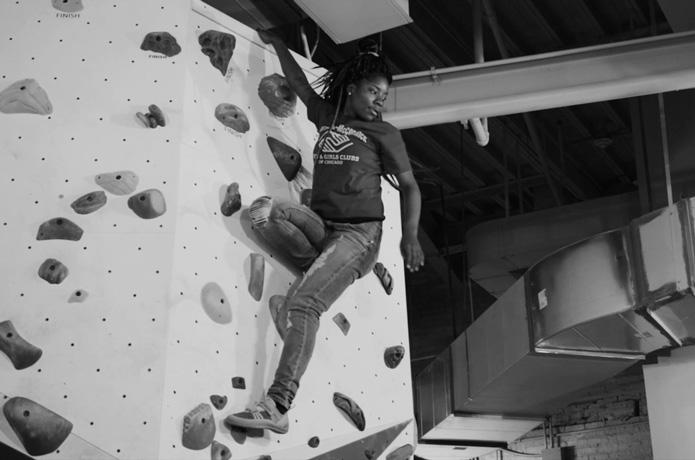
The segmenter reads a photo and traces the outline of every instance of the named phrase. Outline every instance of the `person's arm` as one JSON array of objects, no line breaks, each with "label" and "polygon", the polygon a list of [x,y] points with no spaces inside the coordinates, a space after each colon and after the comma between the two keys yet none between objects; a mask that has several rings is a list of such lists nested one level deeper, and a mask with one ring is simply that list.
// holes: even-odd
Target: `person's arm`
[{"label": "person's arm", "polygon": [[406,266],[411,272],[419,270],[420,267],[424,265],[424,254],[417,237],[418,232],[421,207],[421,198],[420,191],[412,171],[408,171],[396,175],[403,200],[404,206],[404,212],[402,216],[402,232],[403,234],[400,247]]},{"label": "person's arm", "polygon": [[290,87],[299,97],[304,104],[308,106],[308,101],[310,97],[318,95],[308,81],[303,71],[290,52],[283,40],[274,34],[265,30],[257,30],[262,41],[273,46],[279,59],[283,73],[287,80]]}]

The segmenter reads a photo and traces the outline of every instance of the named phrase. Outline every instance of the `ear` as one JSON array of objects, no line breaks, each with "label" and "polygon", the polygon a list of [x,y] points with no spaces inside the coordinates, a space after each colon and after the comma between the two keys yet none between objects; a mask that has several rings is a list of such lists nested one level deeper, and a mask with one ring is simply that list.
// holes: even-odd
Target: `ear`
[{"label": "ear", "polygon": [[357,88],[355,84],[353,83],[352,83],[348,85],[346,89],[347,90],[347,94],[349,95],[356,91]]}]

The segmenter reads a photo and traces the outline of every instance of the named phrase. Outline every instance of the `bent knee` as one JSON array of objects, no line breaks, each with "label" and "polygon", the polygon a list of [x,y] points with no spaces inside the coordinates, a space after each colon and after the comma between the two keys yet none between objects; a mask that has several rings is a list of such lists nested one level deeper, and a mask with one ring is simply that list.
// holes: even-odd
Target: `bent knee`
[{"label": "bent knee", "polygon": [[266,225],[270,217],[273,201],[271,197],[267,196],[261,196],[252,202],[249,208],[249,216],[254,226],[261,228]]}]

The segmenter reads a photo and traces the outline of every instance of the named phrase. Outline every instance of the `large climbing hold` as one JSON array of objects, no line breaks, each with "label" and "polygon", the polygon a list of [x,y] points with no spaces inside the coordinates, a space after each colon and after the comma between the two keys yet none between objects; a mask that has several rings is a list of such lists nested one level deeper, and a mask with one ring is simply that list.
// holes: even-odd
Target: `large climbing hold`
[{"label": "large climbing hold", "polygon": [[128,206],[135,214],[144,219],[151,219],[156,218],[162,215],[166,212],[166,202],[163,193],[157,189],[149,189],[132,196],[128,200]]},{"label": "large climbing hold", "polygon": [[227,73],[227,71],[236,43],[236,39],[233,35],[217,31],[209,30],[200,35],[198,39],[202,52],[209,57],[211,64],[221,72],[224,77]]},{"label": "large climbing hold", "polygon": [[366,424],[364,414],[362,410],[356,402],[349,397],[339,392],[335,392],[333,398],[334,405],[344,413],[354,424],[360,431],[364,431]]},{"label": "large climbing hold", "polygon": [[213,417],[212,410],[209,404],[201,403],[184,417],[182,441],[183,446],[192,450],[201,450],[207,448],[212,442],[214,438],[216,430],[215,422]]},{"label": "large climbing hold", "polygon": [[248,286],[248,290],[254,300],[258,301],[262,298],[264,284],[265,260],[262,254],[251,253],[250,258],[250,277]]},{"label": "large climbing hold", "polygon": [[52,113],[53,109],[52,105],[46,93],[34,79],[23,79],[12,84],[0,92],[0,112],[8,114],[18,114],[22,113],[31,114],[47,115]]},{"label": "large climbing hold", "polygon": [[209,282],[204,285],[201,291],[201,303],[205,312],[211,320],[219,324],[227,324],[231,322],[232,316],[231,306],[222,288],[216,282]]},{"label": "large climbing hold", "polygon": [[70,206],[77,214],[85,215],[94,212],[104,206],[108,200],[104,191],[94,191],[82,196],[73,202]]},{"label": "large climbing hold", "polygon": [[78,225],[66,218],[59,217],[57,218],[51,219],[41,224],[38,231],[36,239],[40,241],[45,240],[60,239],[74,241],[79,241],[83,234],[83,230]]},{"label": "large climbing hold", "polygon": [[387,367],[394,369],[399,365],[405,354],[405,347],[398,345],[397,346],[393,346],[386,349],[384,355],[384,360]]},{"label": "large climbing hold", "polygon": [[211,452],[211,460],[229,460],[232,456],[231,452],[227,446],[223,444],[216,441],[212,441]]},{"label": "large climbing hold", "polygon": [[269,308],[273,321],[280,336],[284,341],[288,322],[288,318],[287,305],[288,297],[281,295],[273,295],[269,300]]},{"label": "large climbing hold", "polygon": [[240,209],[242,204],[241,197],[239,190],[239,183],[233,182],[227,187],[224,199],[220,207],[220,209],[223,215],[228,217],[232,215]]},{"label": "large climbing hold", "polygon": [[168,57],[175,56],[181,52],[181,48],[176,39],[169,32],[150,32],[144,38],[140,48],[141,50],[150,51],[162,54]]},{"label": "large climbing hold", "polygon": [[333,318],[333,320],[338,326],[341,330],[346,337],[351,327],[350,323],[343,313],[337,313]]},{"label": "large climbing hold", "polygon": [[414,451],[412,444],[406,444],[391,452],[386,456],[386,460],[407,460],[413,455]]},{"label": "large climbing hold", "polygon": [[67,13],[75,13],[83,10],[82,0],[52,0],[52,4],[54,8],[62,12]]},{"label": "large climbing hold", "polygon": [[224,125],[239,133],[246,133],[250,128],[250,124],[248,118],[243,110],[237,106],[229,103],[220,103],[215,110],[215,116],[217,120]]},{"label": "large climbing hold", "polygon": [[286,144],[274,138],[269,136],[267,140],[268,145],[280,169],[284,176],[288,181],[292,181],[296,176],[302,163],[301,156],[297,150]]},{"label": "large climbing hold", "polygon": [[96,176],[95,177],[95,182],[107,191],[115,195],[126,195],[134,192],[139,182],[138,176],[133,171],[117,171],[109,173],[102,173]]},{"label": "large climbing hold", "polygon": [[290,87],[285,77],[276,73],[262,78],[258,88],[258,93],[260,98],[273,115],[282,118],[287,118],[294,114],[296,107],[297,99],[297,95]]},{"label": "large climbing hold", "polygon": [[38,276],[50,284],[61,284],[69,274],[68,268],[61,262],[52,258],[47,258],[38,269]]},{"label": "large climbing hold", "polygon": [[16,330],[12,322],[8,320],[0,323],[0,351],[7,355],[16,370],[21,370],[29,367],[36,363],[42,356],[42,350],[25,340]]},{"label": "large climbing hold", "polygon": [[380,262],[377,262],[373,270],[373,271],[379,279],[386,293],[389,295],[393,292],[393,279],[388,271],[384,265]]},{"label": "large climbing hold", "polygon": [[33,401],[22,397],[15,397],[8,400],[3,407],[3,412],[9,424],[28,453],[34,456],[44,455],[56,451],[70,434],[73,426],[71,422],[56,413]]}]

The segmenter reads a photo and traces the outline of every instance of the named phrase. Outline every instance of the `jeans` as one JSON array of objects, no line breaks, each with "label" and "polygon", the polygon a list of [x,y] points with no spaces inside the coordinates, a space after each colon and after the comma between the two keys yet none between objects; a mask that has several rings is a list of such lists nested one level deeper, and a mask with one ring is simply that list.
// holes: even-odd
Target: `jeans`
[{"label": "jeans", "polygon": [[372,221],[358,224],[340,223],[325,220],[305,206],[279,198],[260,197],[251,204],[249,211],[255,229],[270,246],[292,262],[296,267],[305,272],[299,284],[287,301],[288,320],[281,357],[273,383],[266,394],[285,408],[290,408],[299,386],[300,379],[306,370],[314,349],[320,317],[352,283],[372,270],[377,261],[382,232],[382,221]]}]

